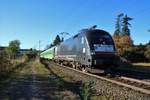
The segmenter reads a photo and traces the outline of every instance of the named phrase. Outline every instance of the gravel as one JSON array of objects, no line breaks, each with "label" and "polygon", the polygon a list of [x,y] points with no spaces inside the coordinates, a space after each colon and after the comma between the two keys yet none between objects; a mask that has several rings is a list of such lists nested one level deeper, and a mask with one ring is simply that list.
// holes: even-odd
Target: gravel
[{"label": "gravel", "polygon": [[[66,69],[68,68],[61,67],[57,65],[55,65],[52,63],[51,62],[49,66],[51,69],[55,69],[56,72],[59,76],[60,72],[72,78],[72,80],[80,81],[84,82],[88,82],[93,81],[95,85],[93,87],[95,90],[96,91],[94,95],[97,97],[105,97],[105,99],[122,100],[122,99],[124,100],[128,99],[126,100],[150,100],[150,95],[144,94],[139,92],[125,87],[119,86],[115,84],[102,80],[88,76],[72,70]],[[56,70],[58,70],[59,73],[58,74]]]}]

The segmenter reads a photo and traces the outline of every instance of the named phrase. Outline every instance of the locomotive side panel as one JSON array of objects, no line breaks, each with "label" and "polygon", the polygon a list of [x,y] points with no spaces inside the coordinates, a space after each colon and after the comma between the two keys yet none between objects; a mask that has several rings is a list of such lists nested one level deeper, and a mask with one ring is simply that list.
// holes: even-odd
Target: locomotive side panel
[{"label": "locomotive side panel", "polygon": [[79,60],[78,61],[82,64],[80,65],[91,66],[91,56],[89,44],[87,40],[87,38],[85,34],[87,33],[83,33],[79,36],[80,40],[80,49],[78,57],[79,57]]},{"label": "locomotive side panel", "polygon": [[63,60],[72,62],[76,62],[80,64],[81,65],[91,65],[91,62],[90,49],[87,42],[88,42],[85,35],[81,33],[78,34],[71,38],[65,41],[59,45],[57,47],[57,55],[58,56],[54,57],[60,60]]},{"label": "locomotive side panel", "polygon": [[60,60],[72,61],[76,61],[77,52],[78,50],[76,49],[78,49],[76,45],[76,41],[72,38],[69,39],[65,41],[59,45],[58,44],[57,51],[57,58]]}]

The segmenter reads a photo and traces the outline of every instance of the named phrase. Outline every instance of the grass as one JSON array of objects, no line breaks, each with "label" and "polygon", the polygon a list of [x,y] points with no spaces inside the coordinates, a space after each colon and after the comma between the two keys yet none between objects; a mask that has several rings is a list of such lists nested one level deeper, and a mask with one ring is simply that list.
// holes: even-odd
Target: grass
[{"label": "grass", "polygon": [[131,66],[133,69],[140,70],[147,70],[148,71],[149,70],[150,72],[150,63],[135,63],[131,64]]},{"label": "grass", "polygon": [[31,65],[29,65],[33,62],[29,62],[27,63],[23,66],[19,66],[21,67],[15,71],[17,73],[15,74],[27,75],[31,75],[32,74]]},{"label": "grass", "polygon": [[63,99],[61,100],[76,100],[76,95],[70,91],[66,90],[61,92],[60,93],[61,96],[59,96]]},{"label": "grass", "polygon": [[[75,83],[64,81],[63,78],[68,76],[65,75],[65,77],[64,75],[59,77],[59,76],[48,69],[42,64],[40,62],[36,61],[30,61],[25,64],[17,67],[11,77],[10,76],[7,80],[0,82],[0,93],[5,97],[10,95],[5,94],[4,90],[11,94],[11,96],[15,97],[16,96],[17,98],[18,94],[16,93],[20,93],[21,97],[22,96],[26,96],[27,93],[22,92],[27,88],[29,83],[32,86],[31,84],[33,80],[32,78],[34,78],[31,76],[35,76],[37,78],[33,79],[36,80],[33,82],[37,87],[39,90],[38,94],[39,93],[40,93],[44,96],[40,98],[43,98],[47,96],[51,96],[52,98],[52,100],[81,100],[77,98],[79,98],[79,96],[72,88],[76,89],[77,88],[78,88]],[[33,69],[35,70],[36,74],[33,74]],[[21,86],[21,89],[17,88]],[[29,91],[31,91],[30,88]],[[27,97],[23,97],[25,98]]]},{"label": "grass", "polygon": [[7,78],[11,78],[9,77],[13,76],[13,74],[17,73],[17,71],[22,67],[19,67],[24,65],[24,61],[23,63],[22,61],[17,59],[13,59],[12,61],[11,59],[10,65],[6,66],[4,71],[2,72],[0,72],[0,84],[2,80],[3,81],[7,80]]},{"label": "grass", "polygon": [[150,68],[150,63],[132,63],[133,66],[146,68]]},{"label": "grass", "polygon": [[92,82],[86,82],[83,84],[81,93],[82,97],[83,100],[89,100],[90,97],[91,99],[91,94],[93,86],[94,86],[94,82],[90,81]]},{"label": "grass", "polygon": [[[21,62],[23,61],[16,59],[18,60],[11,60],[12,65],[7,67],[11,67],[11,72],[10,70],[7,74],[6,72],[7,75],[1,76],[0,83],[0,90],[8,86],[11,82],[14,77],[18,75],[18,71],[19,73],[21,69],[22,70],[23,67],[24,69],[24,62]],[[20,68],[20,66],[21,66],[21,67]]]},{"label": "grass", "polygon": [[26,67],[22,67],[15,72],[18,72],[20,74],[24,74],[29,75],[33,74],[32,69],[33,66],[36,71],[36,74],[41,75],[43,75],[50,74],[49,70],[44,67],[44,65],[39,62],[35,61],[30,61],[24,66]]},{"label": "grass", "polygon": [[116,69],[127,70],[136,70],[139,71],[137,70],[142,71],[150,72],[150,63],[133,63],[129,64],[123,64],[119,67]]},{"label": "grass", "polygon": [[32,66],[36,68],[35,69],[38,75],[39,74],[41,75],[46,74],[50,74],[49,70],[45,68],[45,66],[41,63],[37,61],[33,61],[35,62],[32,62]]}]

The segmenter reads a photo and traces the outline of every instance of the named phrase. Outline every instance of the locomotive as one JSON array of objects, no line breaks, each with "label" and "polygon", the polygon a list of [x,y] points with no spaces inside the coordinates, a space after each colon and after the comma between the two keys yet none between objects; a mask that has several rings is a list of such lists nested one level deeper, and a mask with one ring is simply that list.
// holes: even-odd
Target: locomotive
[{"label": "locomotive", "polygon": [[41,58],[46,58],[65,65],[69,65],[74,68],[83,70],[84,71],[90,71],[90,72],[99,70],[100,69],[106,69],[115,67],[119,66],[120,62],[119,58],[116,53],[116,50],[114,42],[110,34],[107,32],[103,30],[92,28],[88,29],[84,29],[79,32],[79,33],[68,39],[58,45],[47,50],[41,53]]}]

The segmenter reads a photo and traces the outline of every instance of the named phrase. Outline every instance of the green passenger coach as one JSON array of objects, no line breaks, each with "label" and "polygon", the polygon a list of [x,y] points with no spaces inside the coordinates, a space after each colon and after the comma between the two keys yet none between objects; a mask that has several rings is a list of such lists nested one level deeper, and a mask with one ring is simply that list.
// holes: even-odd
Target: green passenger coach
[{"label": "green passenger coach", "polygon": [[55,54],[55,47],[51,47],[53,48],[50,48],[44,51],[40,54],[40,57],[46,59],[50,59],[50,60],[54,58]]}]

